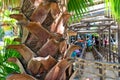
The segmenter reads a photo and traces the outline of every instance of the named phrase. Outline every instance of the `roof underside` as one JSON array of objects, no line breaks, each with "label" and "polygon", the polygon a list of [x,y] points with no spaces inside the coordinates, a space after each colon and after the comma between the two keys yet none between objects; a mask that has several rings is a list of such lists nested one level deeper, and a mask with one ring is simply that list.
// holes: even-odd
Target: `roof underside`
[{"label": "roof underside", "polygon": [[107,10],[105,7],[105,5],[104,0],[94,0],[94,5],[89,5],[89,7],[88,12],[84,13],[84,15],[82,19],[80,21],[72,23],[69,27],[69,29],[74,31],[81,32],[99,32],[104,31],[110,27],[113,29],[117,29],[115,20],[112,19],[110,14],[110,10]]}]

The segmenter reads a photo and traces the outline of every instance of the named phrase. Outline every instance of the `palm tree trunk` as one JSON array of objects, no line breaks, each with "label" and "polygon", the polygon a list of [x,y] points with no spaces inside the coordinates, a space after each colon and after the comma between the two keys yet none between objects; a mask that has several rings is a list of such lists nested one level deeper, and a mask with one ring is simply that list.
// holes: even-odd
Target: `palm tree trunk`
[{"label": "palm tree trunk", "polygon": [[[61,61],[61,62],[56,65],[57,61],[59,62],[58,60],[59,58],[64,56],[64,54],[66,47],[66,40],[62,38],[65,38],[66,24],[70,15],[67,11],[66,13],[66,9],[63,9],[62,5],[60,10],[57,0],[46,0],[42,2],[42,0],[36,5],[35,6],[35,1],[38,1],[36,0],[23,0],[23,3],[21,9],[21,13],[23,14],[22,18],[20,18],[21,16],[16,15],[12,15],[11,17],[16,19],[20,22],[25,23],[22,27],[23,30],[22,43],[21,45],[14,45],[8,46],[8,48],[12,48],[18,50],[22,56],[26,63],[21,62],[26,65],[22,65],[25,66],[25,70],[28,71],[27,73],[35,77],[40,79],[44,79],[48,72],[49,71],[52,73],[54,73],[56,67],[60,69],[59,70],[56,74],[60,74],[57,76],[54,74],[50,74],[53,76],[52,80],[53,80],[54,76],[57,80],[64,79],[66,80],[72,74],[67,75],[68,73],[72,73],[70,67],[73,62],[71,62],[71,60],[66,59],[62,60],[64,58],[61,58]],[[66,4],[66,0],[65,2],[62,4]],[[50,60],[48,57],[46,56],[50,56]],[[68,56],[65,57],[69,57],[69,54]],[[28,29],[27,30],[27,31],[24,30]],[[28,34],[25,33],[27,32]],[[64,45],[64,50],[63,48]],[[39,3],[39,7],[38,5]],[[24,15],[24,19],[23,17]],[[65,60],[65,64],[64,62]],[[70,62],[69,64],[69,60]],[[53,70],[52,68],[53,66]],[[70,69],[68,69],[69,67]],[[67,53],[66,54],[67,56]],[[61,63],[62,62],[64,63]]]}]

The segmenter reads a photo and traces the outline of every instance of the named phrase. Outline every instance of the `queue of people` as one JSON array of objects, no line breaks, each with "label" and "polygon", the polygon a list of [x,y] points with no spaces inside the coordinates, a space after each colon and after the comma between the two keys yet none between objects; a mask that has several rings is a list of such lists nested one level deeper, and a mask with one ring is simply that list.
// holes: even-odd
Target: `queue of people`
[{"label": "queue of people", "polygon": [[79,50],[72,51],[74,52],[72,53],[71,57],[80,57],[80,56],[82,52],[82,50],[84,47],[86,43],[87,51],[91,51],[92,49],[92,45],[98,45],[99,43],[97,38],[90,38],[88,35],[87,38],[77,38],[79,39],[75,41],[74,44],[81,47]]},{"label": "queue of people", "polygon": [[94,36],[90,37],[92,36],[88,36],[85,38],[79,37],[76,41],[75,40],[73,44],[81,47],[79,50],[72,51],[74,52],[72,53],[71,57],[76,57],[74,56],[79,57],[81,55],[82,51],[83,47],[84,49],[85,43],[87,48],[86,51],[90,52],[88,51],[92,51],[92,47],[94,45],[99,51],[99,46],[103,46],[106,47],[108,43],[108,39],[105,37],[103,40],[101,37],[100,41],[98,36]]},{"label": "queue of people", "polygon": [[83,47],[84,49],[84,43],[85,45],[84,40],[83,38],[77,38],[79,39],[75,41],[74,44],[75,45],[79,46],[81,48],[74,51],[73,52],[71,55],[71,57],[80,57],[80,56],[82,52]]}]

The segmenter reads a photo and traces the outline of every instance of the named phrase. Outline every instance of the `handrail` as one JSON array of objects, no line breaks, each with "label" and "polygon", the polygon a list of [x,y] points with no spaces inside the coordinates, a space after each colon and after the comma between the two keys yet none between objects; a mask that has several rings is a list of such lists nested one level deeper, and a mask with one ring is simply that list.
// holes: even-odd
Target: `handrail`
[{"label": "handrail", "polygon": [[[101,53],[99,52],[98,51],[94,46],[92,46],[93,50],[93,54],[97,56],[94,56],[96,61],[96,59],[98,60],[98,57],[100,61],[103,61],[103,57]],[[96,58],[96,57],[97,57],[97,58]]]},{"label": "handrail", "polygon": [[[108,63],[106,62],[92,61],[80,58],[76,58],[76,62],[73,64],[77,64],[73,66],[75,66],[75,71],[78,70],[78,73],[75,75],[79,76],[79,78],[78,76],[79,80],[82,80],[82,78],[86,78],[85,74],[86,76],[86,74],[91,75],[91,74],[95,76],[92,76],[94,80],[94,77],[97,77],[97,79],[102,80],[107,80],[105,79],[110,80],[108,79],[112,80],[110,79],[115,80],[120,80],[119,74],[118,74],[120,71],[120,67],[119,69],[120,65],[120,64],[116,63]],[[95,68],[95,71],[89,71],[88,69],[86,70],[85,71],[86,67],[89,67],[87,66],[92,66],[92,68]],[[83,66],[84,66],[84,68],[80,67]]]},{"label": "handrail", "polygon": [[[109,48],[101,46],[99,47],[103,47],[101,48],[106,49],[108,52]],[[112,52],[114,54],[119,55],[111,50],[109,51]]]},{"label": "handrail", "polygon": [[80,58],[84,58],[86,50],[86,44],[85,42],[84,49],[83,47],[82,52]]},{"label": "handrail", "polygon": [[119,63],[118,62],[118,57],[119,57],[117,53],[116,53],[111,50],[110,49],[110,53],[109,54],[109,49],[105,47],[100,46],[100,49],[99,50],[102,55],[105,61],[105,58],[107,62]]},{"label": "handrail", "polygon": [[[82,53],[80,57],[81,58],[75,58],[75,61],[73,67],[74,67],[74,71],[78,72],[73,75],[77,74],[76,75],[79,80],[83,80],[84,77],[84,79],[88,77],[85,76],[86,74],[91,75],[91,74],[95,76],[91,76],[94,78],[92,79],[107,80],[105,79],[110,80],[108,79],[116,80],[120,80],[119,74],[120,72],[120,64],[118,63],[113,63],[109,61],[110,62],[107,62],[105,61],[106,57],[109,58],[109,52],[108,54],[109,50],[105,48],[102,49],[101,47],[102,50],[100,50],[104,52],[98,52],[98,51],[93,45],[93,52],[94,50],[93,54],[95,57],[95,61],[91,60],[88,60],[83,57],[85,57],[86,45],[83,49]],[[117,54],[113,52],[111,52],[112,57],[111,55],[111,57],[113,61],[113,62],[118,59],[118,54]],[[90,66],[96,70],[94,72],[93,69],[89,69],[89,68],[86,70],[86,67],[88,67]],[[88,71],[91,70],[93,71]]]}]

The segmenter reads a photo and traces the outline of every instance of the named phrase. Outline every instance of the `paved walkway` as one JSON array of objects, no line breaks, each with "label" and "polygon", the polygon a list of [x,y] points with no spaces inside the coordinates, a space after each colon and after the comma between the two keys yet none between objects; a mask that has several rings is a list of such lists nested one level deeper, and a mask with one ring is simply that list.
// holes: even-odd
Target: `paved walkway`
[{"label": "paved walkway", "polygon": [[[95,74],[97,73],[98,73],[98,69],[95,68],[93,63],[88,62],[88,64],[87,62],[84,68],[84,72],[82,76],[81,80],[100,80],[99,77],[98,78]],[[92,61],[94,61],[94,58],[92,52],[87,52],[86,55],[85,59]],[[94,74],[91,73],[96,73]]]},{"label": "paved walkway", "polygon": [[[96,64],[90,62],[95,60],[94,59],[92,52],[87,52],[85,58],[87,61],[85,64],[84,68],[83,73],[82,75],[76,75],[78,76],[82,76],[78,78],[73,79],[75,80],[100,80],[100,76],[99,78],[96,74],[100,73],[99,72],[99,70],[94,67],[95,65]],[[109,70],[105,70],[105,75],[103,76],[107,76],[111,78],[105,78],[105,80],[116,80],[120,80],[120,78],[118,79],[116,75],[114,74],[117,73],[115,74],[119,73],[115,71],[115,72]],[[78,72],[77,74],[79,74]],[[80,78],[81,79],[79,79],[79,78]],[[112,79],[112,78],[113,78],[114,79]]]}]

